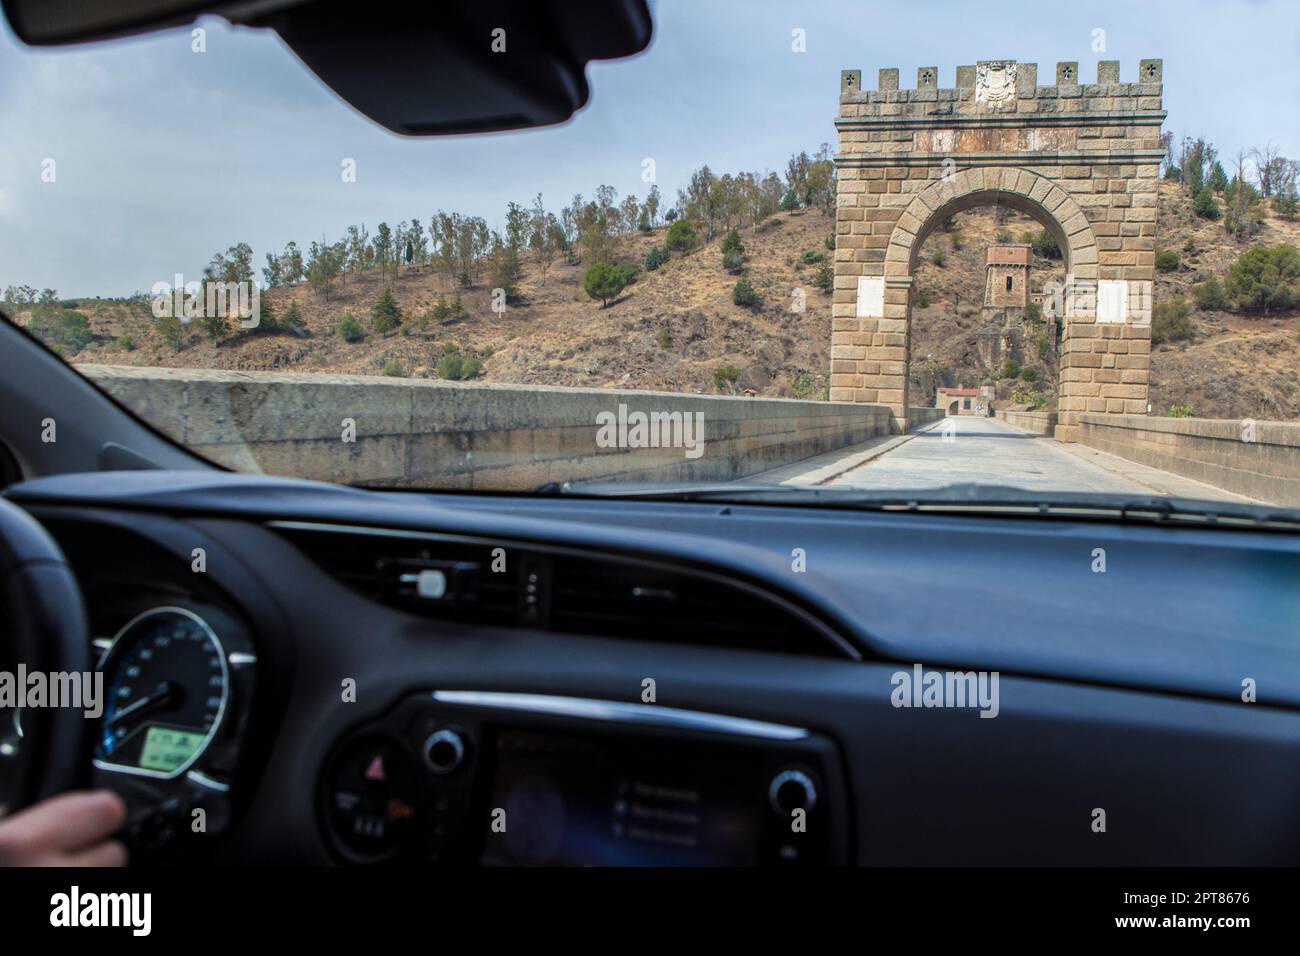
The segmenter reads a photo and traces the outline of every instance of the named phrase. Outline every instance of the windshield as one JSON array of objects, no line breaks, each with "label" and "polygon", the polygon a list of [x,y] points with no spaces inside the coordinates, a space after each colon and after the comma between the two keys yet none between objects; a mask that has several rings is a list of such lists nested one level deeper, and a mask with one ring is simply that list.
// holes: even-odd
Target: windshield
[{"label": "windshield", "polygon": [[[269,30],[237,28],[217,18],[145,36],[43,51],[0,33],[0,95],[7,128],[0,183],[0,284],[5,315],[163,433],[226,468],[374,487],[466,491],[608,493],[622,483],[669,490],[822,489],[924,498],[957,488],[968,507],[1008,495],[1161,498],[1300,508],[1300,120],[1295,110],[1300,9],[1286,2],[1246,4],[1208,24],[1171,2],[1126,7],[1123,35],[1040,4],[993,4],[978,18],[962,3],[924,17],[849,0],[823,3],[656,3],[652,43],[641,55],[588,65],[591,99],[569,122],[540,129],[425,138],[394,135],[347,106]],[[932,25],[960,17],[961,30],[937,36]]]}]

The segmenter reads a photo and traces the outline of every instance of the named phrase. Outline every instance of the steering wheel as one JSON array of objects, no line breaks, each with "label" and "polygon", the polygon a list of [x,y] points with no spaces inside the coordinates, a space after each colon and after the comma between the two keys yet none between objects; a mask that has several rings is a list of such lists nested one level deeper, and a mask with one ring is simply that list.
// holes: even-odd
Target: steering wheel
[{"label": "steering wheel", "polygon": [[92,704],[83,700],[80,707],[48,705],[67,701],[52,700],[50,676],[61,672],[74,677],[80,689],[83,675],[91,670],[87,618],[77,581],[57,543],[35,519],[12,503],[0,497],[0,666],[22,704],[26,688],[17,682],[20,663],[28,674],[43,672],[47,681],[47,707],[18,709],[0,705],[0,813],[15,811],[28,804],[75,787],[87,772],[91,722],[83,714]]}]

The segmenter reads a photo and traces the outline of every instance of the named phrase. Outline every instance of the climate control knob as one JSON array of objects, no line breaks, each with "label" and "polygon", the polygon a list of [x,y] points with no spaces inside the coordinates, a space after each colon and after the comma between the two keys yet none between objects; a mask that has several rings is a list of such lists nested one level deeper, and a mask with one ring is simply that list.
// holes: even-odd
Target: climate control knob
[{"label": "climate control knob", "polygon": [[774,812],[787,817],[792,811],[800,809],[810,813],[817,803],[817,792],[815,784],[808,774],[798,769],[785,769],[774,776],[769,785],[768,798]]},{"label": "climate control knob", "polygon": [[425,762],[434,773],[441,775],[450,773],[460,766],[465,756],[465,743],[458,732],[448,729],[441,729],[432,734],[425,742],[423,750]]}]

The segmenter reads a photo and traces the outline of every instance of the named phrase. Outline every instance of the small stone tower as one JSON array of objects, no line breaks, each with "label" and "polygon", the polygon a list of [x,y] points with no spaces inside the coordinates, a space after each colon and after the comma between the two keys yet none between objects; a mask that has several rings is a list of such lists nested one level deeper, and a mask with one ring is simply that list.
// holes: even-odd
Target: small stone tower
[{"label": "small stone tower", "polygon": [[985,308],[1007,308],[1023,310],[1028,306],[1030,299],[1030,282],[1031,248],[1028,244],[997,244],[987,246]]}]

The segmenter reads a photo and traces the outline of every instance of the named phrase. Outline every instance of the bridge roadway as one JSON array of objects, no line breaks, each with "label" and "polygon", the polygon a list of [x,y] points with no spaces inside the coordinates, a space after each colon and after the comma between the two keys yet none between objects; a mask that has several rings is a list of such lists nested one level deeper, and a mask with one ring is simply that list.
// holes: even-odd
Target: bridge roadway
[{"label": "bridge roadway", "polygon": [[1034,491],[1072,491],[1174,496],[1207,500],[1249,501],[1206,484],[1149,467],[1078,444],[1060,443],[1049,437],[1027,433],[996,418],[958,416],[927,426],[904,436],[876,440],[744,479],[744,483],[776,483],[885,490],[932,489],[963,482],[1003,485]]}]

